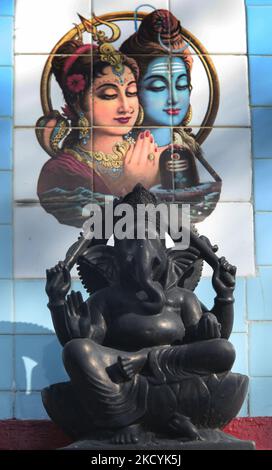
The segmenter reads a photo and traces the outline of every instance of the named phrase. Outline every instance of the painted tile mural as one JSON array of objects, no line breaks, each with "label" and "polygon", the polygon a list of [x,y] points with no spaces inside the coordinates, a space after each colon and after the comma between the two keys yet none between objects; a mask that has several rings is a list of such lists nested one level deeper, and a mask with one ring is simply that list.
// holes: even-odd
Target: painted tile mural
[{"label": "painted tile mural", "polygon": [[[25,2],[18,0],[16,8],[15,37],[15,123],[14,150],[15,172],[14,178],[15,210],[15,277],[44,277],[45,268],[56,260],[75,239],[89,213],[85,208],[90,201],[104,204],[105,197],[121,196],[140,181],[163,202],[191,203],[191,216],[199,231],[208,233],[226,255],[236,260],[239,275],[254,275],[254,248],[251,194],[250,125],[247,74],[245,14],[243,1],[208,1],[200,15],[198,1],[157,0],[148,5],[132,0],[126,12],[117,1],[60,0],[43,4],[33,0]],[[231,216],[234,210],[241,217],[247,234],[246,250],[240,252],[239,242],[229,238],[235,229],[236,217]],[[30,19],[37,15],[51,20],[37,24]],[[207,267],[203,274],[210,274]],[[228,23],[223,19],[228,14]]]}]

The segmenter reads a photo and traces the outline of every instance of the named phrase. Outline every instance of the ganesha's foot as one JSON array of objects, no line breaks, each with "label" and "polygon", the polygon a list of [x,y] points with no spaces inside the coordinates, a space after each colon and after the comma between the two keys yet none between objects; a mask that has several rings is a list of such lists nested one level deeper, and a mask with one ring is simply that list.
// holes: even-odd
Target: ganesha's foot
[{"label": "ganesha's foot", "polygon": [[131,379],[138,373],[142,370],[146,362],[147,353],[143,350],[133,354],[133,356],[118,356],[117,362],[119,367],[119,369],[122,375],[125,380],[129,380]]},{"label": "ganesha's foot", "polygon": [[140,434],[142,429],[140,425],[138,424],[134,424],[120,429],[116,431],[116,432],[111,439],[111,442],[115,444],[136,444],[139,442]]},{"label": "ganesha's foot", "polygon": [[189,417],[183,415],[177,412],[172,415],[172,416],[169,422],[168,423],[169,428],[173,434],[174,434],[179,437],[183,440],[201,440],[201,438],[197,429],[191,421]]}]

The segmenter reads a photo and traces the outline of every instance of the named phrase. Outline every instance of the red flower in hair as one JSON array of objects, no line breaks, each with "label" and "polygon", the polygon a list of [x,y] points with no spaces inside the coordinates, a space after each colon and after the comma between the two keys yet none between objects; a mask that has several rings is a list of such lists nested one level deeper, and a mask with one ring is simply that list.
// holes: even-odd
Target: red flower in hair
[{"label": "red flower in hair", "polygon": [[74,74],[69,76],[68,77],[66,83],[69,90],[74,93],[78,93],[83,90],[85,89],[86,83],[86,82],[82,74]]}]

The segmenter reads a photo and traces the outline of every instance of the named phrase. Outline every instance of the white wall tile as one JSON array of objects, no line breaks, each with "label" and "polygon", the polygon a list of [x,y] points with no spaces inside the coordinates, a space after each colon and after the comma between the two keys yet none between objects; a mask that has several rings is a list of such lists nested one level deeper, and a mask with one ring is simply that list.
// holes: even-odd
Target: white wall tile
[{"label": "white wall tile", "polygon": [[201,41],[209,53],[246,53],[246,24],[244,0],[207,0],[203,1],[195,0],[170,0],[170,9],[174,15],[178,17],[183,27],[188,30]]},{"label": "white wall tile", "polygon": [[[169,0],[153,0],[151,3],[147,2],[146,3],[138,0],[131,0],[124,6],[120,0],[92,0],[92,6],[93,10],[97,16],[107,13],[111,13],[123,11],[130,11],[134,12],[136,8],[142,6],[138,11],[150,13],[155,9],[165,9],[169,10]],[[114,44],[116,48],[119,48],[123,41],[135,32],[135,27],[133,19],[128,21],[117,21],[116,24],[120,27],[121,31],[121,36]],[[140,23],[141,22],[137,22],[138,28]],[[147,5],[154,7],[155,8],[148,7]],[[103,30],[107,32],[107,28]]]},{"label": "white wall tile", "polygon": [[[43,70],[47,59],[47,55],[20,55],[15,57],[15,108],[14,112],[15,116],[15,126],[35,126],[37,119],[43,115],[40,97],[40,82]],[[61,90],[53,76],[52,79],[51,85],[52,103],[54,109],[61,111],[64,101]]]},{"label": "white wall tile", "polygon": [[228,56],[219,56],[212,56],[213,61],[218,74],[220,87],[220,108],[214,125],[223,126],[230,125],[243,126],[250,125],[249,98],[248,75],[247,58],[242,56],[236,56],[232,55]]},{"label": "white wall tile", "polygon": [[[45,278],[45,270],[55,265],[60,260],[64,260],[68,247],[78,239],[80,230],[69,226],[62,225],[51,215],[45,212],[43,208],[38,205],[34,206],[29,205],[22,207],[15,207],[14,212],[14,274],[15,278]],[[76,271],[73,269],[72,276],[76,275]]]},{"label": "white wall tile", "polygon": [[37,200],[37,185],[40,172],[43,165],[50,157],[41,147],[36,138],[35,131],[32,127],[31,129],[26,128],[24,129],[15,129],[14,136],[14,199],[16,202],[27,199]]},{"label": "white wall tile", "polygon": [[15,25],[15,53],[49,53],[55,45],[69,30],[73,28],[73,23],[79,23],[79,19],[77,13],[87,17],[91,16],[91,0],[48,0],[44,1],[38,0],[16,0]]},{"label": "white wall tile", "polygon": [[[252,184],[251,144],[251,133],[250,129],[240,128],[214,128],[211,132],[202,146],[205,158],[222,179],[222,189],[220,199],[221,202],[232,201],[250,201],[251,196]],[[201,181],[208,181],[211,177],[207,173],[203,166],[198,165]]]},{"label": "white wall tile", "polygon": [[[77,12],[88,17],[92,10],[98,15],[110,12],[116,12],[126,10],[134,11],[135,7],[140,6],[141,2],[134,0],[130,0],[129,4],[124,5],[117,0],[92,0],[48,0],[44,2],[33,0],[16,0],[16,20],[15,49],[16,53],[25,53],[29,52],[48,53],[59,39],[72,27],[74,22],[78,22]],[[183,27],[187,29],[200,40],[210,53],[246,53],[246,29],[244,0],[206,0],[203,4],[197,0],[153,0],[150,4],[157,8],[170,9],[179,18]],[[150,12],[150,8],[144,7],[139,10]]]},{"label": "white wall tile", "polygon": [[[255,276],[254,245],[253,216],[252,204],[248,203],[232,203],[218,203],[216,208],[212,214],[204,221],[196,225],[200,234],[207,236],[213,244],[217,244],[219,248],[217,256],[225,256],[230,263],[237,266],[237,276]],[[209,266],[205,263],[205,267],[203,273],[204,276],[210,276],[212,272]]]},{"label": "white wall tile", "polygon": [[157,9],[168,9],[169,11],[170,0],[152,0],[152,2],[144,2],[137,0],[130,0],[125,4],[117,0],[92,0],[92,8],[96,15],[99,15],[107,13],[125,11],[133,11],[138,7],[142,6],[138,11],[149,13],[153,12],[153,8],[145,6],[148,4],[153,7]]},{"label": "white wall tile", "polygon": [[[212,55],[211,58],[214,64],[218,77],[220,89],[220,97],[218,113],[214,125],[217,126],[248,126],[250,122],[248,82],[247,57],[231,55]],[[194,56],[194,61],[192,71],[192,82],[193,88],[191,96],[191,102],[193,114],[191,125],[200,126],[204,118],[207,109],[209,92],[207,76],[199,56]]]}]

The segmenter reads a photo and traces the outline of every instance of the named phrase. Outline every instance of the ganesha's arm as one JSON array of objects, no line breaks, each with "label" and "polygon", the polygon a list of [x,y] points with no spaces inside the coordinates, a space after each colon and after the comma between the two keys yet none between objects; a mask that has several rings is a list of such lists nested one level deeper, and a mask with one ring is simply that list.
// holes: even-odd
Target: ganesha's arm
[{"label": "ganesha's arm", "polygon": [[185,336],[183,342],[188,343],[193,342],[198,340],[198,328],[199,322],[202,317],[203,313],[201,307],[201,305],[196,295],[191,291],[182,288],[180,300],[181,302],[181,316],[185,329]]},{"label": "ganesha's arm", "polygon": [[228,339],[232,331],[234,318],[234,298],[233,294],[235,286],[236,267],[232,265],[223,257],[219,259],[218,266],[214,270],[212,281],[213,286],[216,293],[216,296],[214,300],[214,305],[211,311],[216,317],[221,326],[221,337],[227,339]]},{"label": "ganesha's arm", "polygon": [[218,289],[218,293],[214,299],[214,304],[210,311],[201,301],[200,303],[203,314],[209,312],[213,313],[216,317],[221,326],[221,338],[228,339],[232,331],[234,318],[234,299],[232,290],[228,290],[227,295],[225,291],[223,292]]},{"label": "ganesha's arm", "polygon": [[56,266],[46,270],[46,291],[49,300],[48,307],[50,311],[55,331],[60,342],[63,345],[71,339],[66,321],[67,313],[67,305],[66,298],[71,286],[71,276],[68,268],[61,260]]},{"label": "ganesha's arm", "polygon": [[85,309],[86,315],[90,320],[90,326],[88,332],[86,331],[87,336],[97,343],[102,344],[104,340],[106,334],[107,328],[105,319],[105,315],[107,310],[107,303],[106,296],[100,295],[102,293],[98,292],[90,296],[85,303]]},{"label": "ganesha's arm", "polygon": [[232,331],[234,318],[234,299],[232,295],[228,298],[222,298],[217,295],[214,300],[214,305],[211,311],[216,317],[218,321],[221,325],[221,338],[228,339]]},{"label": "ganesha's arm", "polygon": [[103,315],[103,306],[101,301],[94,295],[85,302],[83,302],[81,293],[72,291],[65,299],[57,302],[49,302],[48,306],[51,312],[52,319],[57,336],[60,342],[64,346],[69,341],[76,338],[91,338],[98,343],[102,343],[104,339],[106,331],[106,324]]},{"label": "ganesha's arm", "polygon": [[221,297],[217,295],[214,300],[214,305],[210,311],[205,305],[201,303],[201,306],[203,314],[210,312],[214,314],[218,322],[221,326],[220,335],[221,338],[228,339],[232,331],[234,318],[234,299],[232,295],[227,298]]},{"label": "ganesha's arm", "polygon": [[68,330],[66,320],[67,313],[66,300],[62,300],[57,302],[49,302],[48,307],[50,311],[52,320],[57,337],[63,347],[67,342],[71,340],[69,328]]}]

